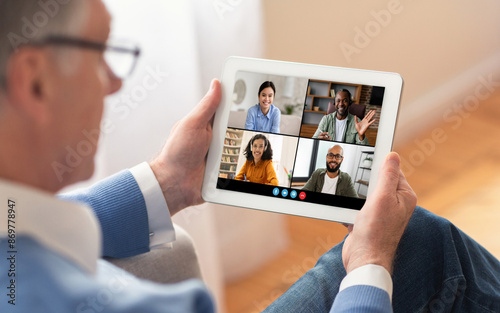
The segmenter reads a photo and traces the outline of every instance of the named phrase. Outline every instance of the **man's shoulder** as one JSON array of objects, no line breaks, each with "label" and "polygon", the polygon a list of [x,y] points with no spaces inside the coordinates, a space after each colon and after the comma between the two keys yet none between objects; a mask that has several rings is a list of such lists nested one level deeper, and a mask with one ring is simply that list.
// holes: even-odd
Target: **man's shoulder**
[{"label": "man's shoulder", "polygon": [[326,173],[326,168],[319,168],[315,170],[312,175],[314,176],[323,175]]},{"label": "man's shoulder", "polygon": [[326,114],[323,118],[330,121],[335,121],[336,115],[335,117],[336,113],[337,112],[331,112],[333,113]]},{"label": "man's shoulder", "polygon": [[330,131],[333,126],[334,128],[335,122],[335,112],[332,113],[328,114],[327,114],[321,118],[320,124],[322,125],[322,131]]},{"label": "man's shoulder", "polygon": [[[16,266],[23,271],[22,285],[16,285],[22,293],[23,300],[44,297],[43,303],[36,303],[32,301],[23,301],[20,297],[14,301],[20,312],[49,312],[53,313],[68,312],[75,309],[75,303],[79,304],[77,310],[83,312],[93,312],[92,299],[98,299],[103,290],[112,293],[113,303],[108,307],[110,312],[126,312],[125,304],[137,308],[141,311],[157,310],[168,305],[171,312],[186,312],[186,307],[193,304],[178,299],[192,299],[198,308],[204,308],[211,313],[212,301],[208,292],[201,281],[191,280],[179,284],[177,288],[168,288],[146,281],[137,279],[124,271],[102,260],[98,261],[98,269],[96,274],[85,271],[70,259],[63,256],[53,251],[29,236],[23,236],[16,239],[23,248],[23,257],[11,256],[16,262]],[[8,304],[6,299],[5,303],[0,304],[0,312],[4,312],[3,308]],[[0,262],[0,270],[4,271],[6,262]],[[130,301],[130,294],[134,294],[134,299]],[[159,300],[158,293],[162,293],[163,297]],[[6,237],[0,237],[0,241],[4,241]]]},{"label": "man's shoulder", "polygon": [[343,185],[343,186],[347,185],[351,185],[353,182],[351,176],[347,173],[339,171],[339,184]]},{"label": "man's shoulder", "polygon": [[311,175],[303,189],[306,190],[318,192],[321,192],[321,190],[323,186],[323,180],[326,172],[326,168],[319,168],[314,171]]},{"label": "man's shoulder", "polygon": [[[60,284],[60,277],[64,277],[71,276],[73,282],[83,279],[91,276],[85,274],[85,270],[69,258],[58,253],[30,235],[22,235],[16,238],[16,244],[22,247],[22,258],[15,254],[9,255],[18,268],[22,269],[23,283],[24,287],[22,292],[26,295],[32,294],[33,296],[39,292],[39,288],[43,288],[47,287],[62,292]],[[5,238],[0,238],[2,242]]]},{"label": "man's shoulder", "polygon": [[[0,311],[3,312],[7,305],[15,308],[22,312],[60,312],[69,311],[75,303],[74,294],[90,282],[90,275],[86,275],[84,271],[73,262],[50,249],[30,236],[22,236],[16,238],[16,243],[22,247],[22,257],[16,253],[9,256],[11,264],[15,264],[17,269],[23,271],[19,276],[23,277],[18,281],[16,272],[10,272],[16,274],[9,279],[14,291],[17,287],[19,297],[11,297],[3,303],[0,304]],[[40,298],[42,296],[44,301],[40,303],[25,300]],[[4,267],[5,261],[0,264],[0,270],[4,271]],[[5,238],[0,238],[2,242]],[[82,303],[85,298],[81,299]]]},{"label": "man's shoulder", "polygon": [[339,178],[346,178],[351,179],[351,176],[347,173],[339,170]]}]

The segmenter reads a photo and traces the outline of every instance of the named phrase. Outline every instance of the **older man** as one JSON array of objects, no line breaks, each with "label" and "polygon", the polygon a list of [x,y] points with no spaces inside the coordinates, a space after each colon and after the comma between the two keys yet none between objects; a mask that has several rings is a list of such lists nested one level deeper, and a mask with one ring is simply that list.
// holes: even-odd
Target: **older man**
[{"label": "older man", "polygon": [[[101,0],[52,2],[1,0],[0,5],[0,64],[2,85],[0,96],[0,198],[3,204],[1,233],[2,253],[10,251],[1,262],[2,274],[13,268],[9,276],[1,277],[1,285],[9,288],[9,296],[0,301],[0,312],[85,312],[102,311],[105,303],[107,311],[146,311],[166,307],[173,311],[186,312],[188,307],[197,312],[212,308],[212,301],[205,287],[199,282],[187,282],[174,289],[166,286],[157,287],[145,282],[138,283],[106,262],[97,260],[99,256],[125,257],[141,253],[174,239],[170,215],[188,206],[201,203],[201,183],[205,165],[204,160],[211,136],[211,119],[220,100],[220,87],[216,80],[198,108],[173,130],[171,141],[188,135],[193,140],[167,143],[159,157],[149,164],[144,163],[130,170],[124,171],[80,194],[65,196],[67,200],[80,200],[92,205],[94,213],[81,206],[58,200],[51,195],[69,184],[91,177],[94,167],[95,146],[89,146],[88,134],[99,134],[104,98],[120,89],[122,83],[120,75],[129,72],[118,67],[110,68],[106,60],[109,54],[118,53],[133,60],[138,54],[137,50],[106,45],[110,30],[110,16]],[[38,28],[30,21],[43,13],[47,2],[54,13],[44,27]],[[78,162],[67,162],[75,151],[79,154]],[[12,261],[4,262],[9,256]]]},{"label": "older man", "polygon": [[[50,0],[0,0],[0,72],[2,83],[0,94],[0,203],[2,207],[0,218],[0,283],[4,291],[0,299],[0,312],[214,312],[214,305],[206,288],[200,281],[189,281],[173,285],[162,285],[140,280],[102,260],[100,256],[124,257],[147,252],[151,248],[172,240],[170,215],[184,208],[201,202],[200,193],[206,154],[211,135],[211,120],[220,100],[220,84],[214,80],[208,93],[192,113],[177,124],[161,153],[155,160],[121,172],[84,191],[63,198],[85,202],[92,208],[56,199],[53,194],[69,184],[89,177],[93,172],[95,150],[82,148],[89,134],[99,133],[104,97],[118,90],[121,85],[120,75],[130,71],[108,66],[105,56],[113,52],[137,57],[138,50],[107,46],[110,17],[101,0],[70,1]],[[398,244],[415,207],[416,198],[399,169],[398,155],[390,154],[381,169],[378,187],[356,219],[356,228],[350,227],[350,235],[344,243],[322,257],[319,264],[268,310],[276,312],[301,312],[322,308],[326,311],[362,308],[365,312],[391,310],[392,267]],[[54,13],[43,28],[33,28],[27,17],[41,17],[40,5],[50,5]],[[407,252],[401,261],[405,266],[396,277],[406,278],[413,273],[414,264],[429,264],[413,257],[413,253]],[[426,234],[418,228],[435,218],[420,210],[405,234]],[[414,291],[401,288],[395,299],[397,304],[406,296],[411,301],[425,299],[421,297],[409,297]],[[458,241],[438,235],[431,237],[433,243],[449,243],[452,249]],[[69,151],[81,151],[80,162],[68,163]],[[433,275],[444,268],[439,265],[435,271],[426,271],[440,281],[447,281],[448,274]],[[447,254],[447,265],[461,263]],[[61,179],[59,164],[68,164]],[[402,247],[413,246],[410,239],[402,241]],[[440,286],[425,278],[424,285]],[[443,253],[441,249],[435,249],[432,258]],[[440,294],[433,288],[428,288],[431,295]],[[442,223],[432,229],[442,230]],[[409,308],[416,308],[418,304],[412,302]]]},{"label": "older man", "polygon": [[328,151],[326,155],[326,168],[320,168],[313,172],[313,173],[302,190],[311,191],[343,196],[354,197],[358,197],[357,192],[356,192],[350,175],[339,170],[344,158],[343,153],[343,148],[339,145],[333,145]]},{"label": "older man", "polygon": [[349,113],[349,107],[352,105],[351,94],[346,88],[336,93],[335,102],[335,112],[327,115],[322,118],[314,135],[313,138],[342,142],[357,144],[368,145],[369,143],[365,135],[366,132],[369,126],[373,124],[375,121],[374,117],[375,113],[373,110],[368,112],[368,114],[359,122],[357,117]]}]

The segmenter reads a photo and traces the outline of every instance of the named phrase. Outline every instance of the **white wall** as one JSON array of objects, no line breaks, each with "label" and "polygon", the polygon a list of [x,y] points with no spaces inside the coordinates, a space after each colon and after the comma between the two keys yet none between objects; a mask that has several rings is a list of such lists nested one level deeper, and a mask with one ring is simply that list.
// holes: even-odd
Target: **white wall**
[{"label": "white wall", "polygon": [[244,81],[246,87],[246,91],[245,96],[241,104],[237,104],[233,103],[230,110],[237,111],[243,111],[247,112],[249,108],[259,103],[258,96],[257,94],[260,86],[263,82],[267,80],[267,76],[268,75],[264,74],[245,72],[240,71],[236,74],[235,81],[240,80]]},{"label": "white wall", "polygon": [[[262,1],[265,14],[267,51],[265,56],[272,59],[394,72],[400,73],[405,81],[395,141],[403,141],[411,138],[418,132],[436,123],[446,123],[443,113],[453,105],[462,103],[464,97],[473,93],[475,88],[481,84],[478,78],[494,76],[496,82],[500,80],[500,2],[491,0],[468,1],[464,0],[421,1],[401,0],[361,0],[357,1],[301,0]],[[345,53],[342,48],[349,45],[357,52]]]},{"label": "white wall", "polygon": [[[171,2],[150,0],[139,1],[127,0],[104,0],[113,17],[111,37],[138,42],[142,50],[141,57],[133,76],[126,80],[121,91],[107,99],[103,123],[113,124],[113,130],[102,137],[99,146],[96,171],[93,180],[100,179],[118,171],[152,159],[160,150],[174,124],[183,117],[198,103],[208,85],[201,85],[197,32],[194,21],[196,17],[192,1]],[[214,218],[209,211],[205,210],[185,218],[177,217],[177,223],[181,225],[192,235],[197,247],[200,258],[200,263],[205,281],[214,294],[217,302],[222,303],[223,278],[219,255],[212,252],[218,250]],[[144,80],[151,76],[156,77],[157,87],[145,89]],[[210,246],[199,244],[208,239],[211,243]],[[159,76],[151,72],[161,72]]]},{"label": "white wall", "polygon": [[299,147],[298,145],[297,155],[294,173],[294,176],[305,177],[309,175],[309,171],[313,146],[315,140],[304,138],[299,139]]}]

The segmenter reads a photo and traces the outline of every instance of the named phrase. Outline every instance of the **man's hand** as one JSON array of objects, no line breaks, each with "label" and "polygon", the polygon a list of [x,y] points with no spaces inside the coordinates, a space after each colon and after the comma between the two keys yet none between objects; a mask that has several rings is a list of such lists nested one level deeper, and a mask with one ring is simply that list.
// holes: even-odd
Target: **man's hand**
[{"label": "man's hand", "polygon": [[368,199],[356,218],[354,225],[347,226],[351,234],[346,238],[343,248],[343,262],[347,273],[358,267],[369,264],[382,265],[392,274],[392,265],[397,247],[416,205],[417,197],[409,185],[399,167],[401,158],[395,153],[390,153],[381,167],[377,186],[374,192]]},{"label": "man's hand", "polygon": [[221,99],[221,87],[219,81],[213,80],[209,91],[196,107],[184,118],[175,124],[160,154],[150,164],[153,171],[161,187],[171,214],[173,215],[186,207],[203,203],[201,196],[201,189],[205,168],[206,157],[212,136],[212,127],[213,117]]},{"label": "man's hand", "polygon": [[328,132],[320,132],[318,136],[318,139],[329,140],[332,138],[330,137]]},{"label": "man's hand", "polygon": [[376,120],[374,118],[375,114],[375,110],[371,110],[365,116],[362,120],[358,122],[358,117],[354,116],[355,123],[355,127],[358,133],[360,140],[364,140],[364,135],[366,132],[369,126],[373,124]]}]

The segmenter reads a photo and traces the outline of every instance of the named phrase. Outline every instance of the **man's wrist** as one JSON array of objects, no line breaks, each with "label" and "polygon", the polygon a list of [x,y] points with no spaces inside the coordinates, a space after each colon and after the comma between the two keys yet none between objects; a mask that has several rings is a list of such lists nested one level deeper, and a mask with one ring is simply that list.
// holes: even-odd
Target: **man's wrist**
[{"label": "man's wrist", "polygon": [[144,162],[130,169],[131,174],[133,175],[143,195],[148,215],[148,219],[150,234],[150,248],[153,248],[157,246],[162,246],[166,243],[173,242],[175,239],[175,233],[170,214],[169,209],[165,200],[164,195],[153,171],[148,163]]},{"label": "man's wrist", "polygon": [[357,269],[358,268],[368,265],[375,265],[383,267],[387,271],[391,274],[392,274],[392,264],[393,264],[392,260],[388,260],[372,259],[367,258],[360,260],[356,260],[352,262],[349,263],[346,267],[346,272],[349,273]]},{"label": "man's wrist", "polygon": [[182,182],[178,178],[180,177],[173,177],[167,173],[164,169],[167,166],[159,160],[152,160],[149,164],[159,184],[168,207],[172,216],[174,215],[183,209],[191,205],[197,204],[199,203],[186,203],[186,198],[191,199],[189,193],[185,187],[181,186]]},{"label": "man's wrist", "polygon": [[[349,259],[344,263],[346,271],[348,274],[353,271],[360,267],[371,264],[381,266],[385,268],[392,275],[393,263],[395,256],[395,250],[379,247],[379,249],[372,251],[368,251],[368,249],[359,249],[350,254]],[[350,234],[351,237],[354,234]]]},{"label": "man's wrist", "polygon": [[392,299],[393,285],[391,276],[389,272],[384,267],[377,265],[372,264],[368,264],[357,268],[349,273],[342,281],[340,286],[339,291],[340,292],[345,289],[357,285],[366,285],[375,287],[386,291],[389,295],[390,299]]},{"label": "man's wrist", "polygon": [[171,215],[174,215],[178,210],[176,206],[173,202],[173,197],[170,199],[166,197],[169,188],[168,186],[168,182],[169,180],[162,170],[165,166],[158,160],[154,160],[149,163],[150,166],[159,184],[166,202],[168,207],[171,211]]}]

